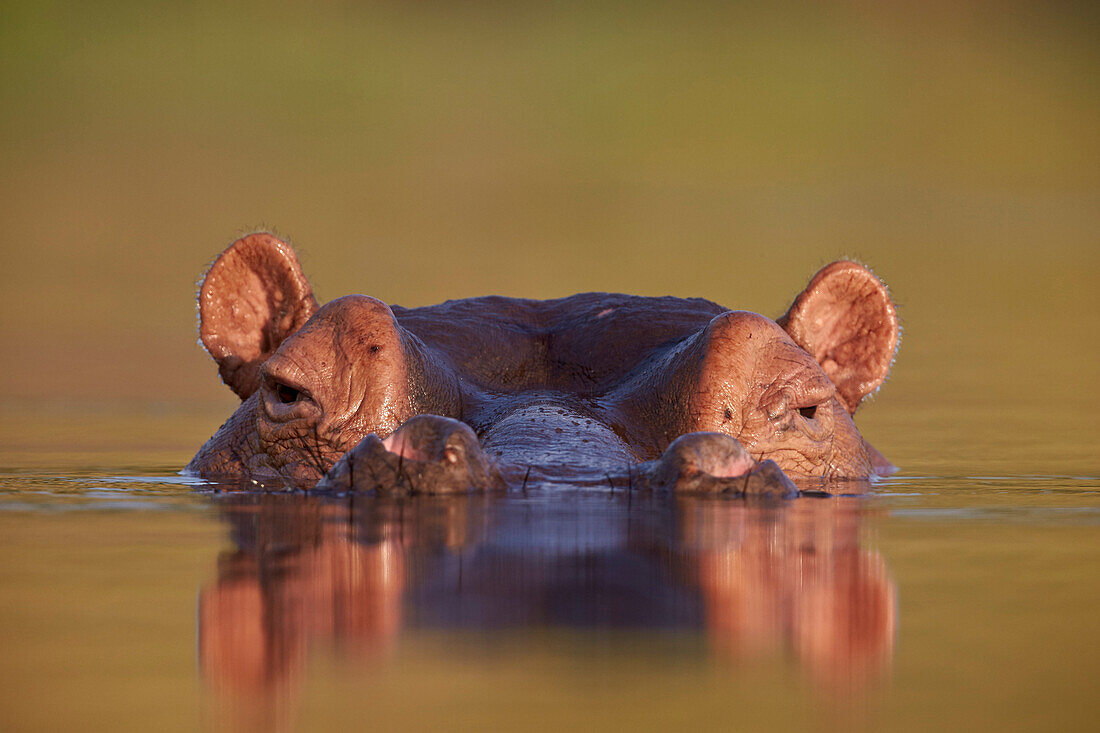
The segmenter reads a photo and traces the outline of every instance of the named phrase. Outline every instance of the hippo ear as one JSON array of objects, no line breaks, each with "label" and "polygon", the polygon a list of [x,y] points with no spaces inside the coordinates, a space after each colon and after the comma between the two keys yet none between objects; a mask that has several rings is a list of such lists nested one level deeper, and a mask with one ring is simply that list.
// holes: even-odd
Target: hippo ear
[{"label": "hippo ear", "polygon": [[219,256],[204,278],[199,295],[200,335],[204,346],[217,363],[222,379],[243,401],[259,388],[259,368],[286,338],[298,330],[318,310],[318,304],[291,247],[269,233],[254,233],[236,241]]},{"label": "hippo ear", "polygon": [[796,299],[786,314],[777,321],[797,344],[814,356],[835,385],[841,401],[850,413],[854,413],[864,397],[873,392],[883,383],[890,369],[899,344],[900,332],[896,309],[885,285],[868,269],[852,261],[837,261],[820,270]]}]

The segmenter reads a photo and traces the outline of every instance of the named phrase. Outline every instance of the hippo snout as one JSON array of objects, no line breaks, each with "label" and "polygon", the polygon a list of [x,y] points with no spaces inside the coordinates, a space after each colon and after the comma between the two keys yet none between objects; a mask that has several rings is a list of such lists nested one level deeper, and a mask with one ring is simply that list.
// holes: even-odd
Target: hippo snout
[{"label": "hippo snout", "polygon": [[335,492],[366,491],[395,495],[412,494],[451,494],[499,487],[503,483],[496,468],[482,449],[476,435],[470,427],[457,420],[433,415],[419,415],[407,421],[384,440],[373,434],[368,435],[354,448],[342,457],[316,486],[314,490]]},{"label": "hippo snout", "polygon": [[798,493],[794,484],[772,460],[756,461],[736,439],[721,433],[699,432],[682,435],[671,443],[659,459],[640,465],[640,475],[648,488],[684,493],[787,497]]},{"label": "hippo snout", "polygon": [[[473,430],[461,421],[434,415],[421,415],[410,419],[384,440],[371,433],[336,463],[314,490],[340,493],[369,491],[389,495],[428,494],[451,494],[508,487],[499,466],[486,454]],[[773,460],[756,461],[737,440],[724,434],[701,432],[683,435],[672,442],[658,460],[640,464],[629,472],[630,486],[634,488],[681,493],[771,497],[797,496],[797,488]],[[504,467],[526,478],[530,475],[513,465]]]}]

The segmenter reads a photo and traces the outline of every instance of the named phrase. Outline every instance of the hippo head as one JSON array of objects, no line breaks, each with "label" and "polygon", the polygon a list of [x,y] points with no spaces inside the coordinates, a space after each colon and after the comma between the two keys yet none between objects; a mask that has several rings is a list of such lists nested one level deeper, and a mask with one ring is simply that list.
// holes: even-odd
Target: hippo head
[{"label": "hippo head", "polygon": [[[201,340],[217,364],[223,380],[242,400],[241,406],[190,462],[188,470],[208,477],[282,481],[310,489],[354,448],[364,455],[346,466],[398,466],[381,474],[409,478],[405,459],[424,461],[411,485],[457,489],[456,476],[491,477],[498,484],[512,464],[526,480],[533,468],[547,475],[555,465],[590,466],[601,476],[641,463],[649,486],[729,488],[732,478],[774,460],[758,477],[780,469],[793,476],[862,478],[891,467],[859,434],[851,418],[862,400],[884,382],[898,346],[898,320],[885,286],[867,269],[853,262],[836,262],[820,271],[778,321],[701,300],[588,293],[547,302],[489,296],[406,310],[363,295],[344,296],[320,308],[290,246],[263,232],[238,240],[218,258],[203,280],[199,298]],[[715,482],[684,470],[684,445],[668,451],[678,437],[695,433],[711,434],[692,443]],[[374,488],[378,471],[346,471],[340,476],[359,475],[353,487]],[[441,446],[439,456],[400,450],[407,437],[424,446]],[[714,456],[737,456],[727,467]],[[463,463],[455,467],[457,439]]]},{"label": "hippo head", "polygon": [[719,315],[709,323],[695,342],[686,342],[685,353],[675,356],[679,368],[687,367],[693,386],[678,431],[714,431],[734,436],[751,454],[772,459],[791,475],[849,478],[891,471],[894,467],[863,439],[852,419],[863,400],[883,383],[891,367],[900,337],[896,312],[884,286],[865,267],[844,260],[821,269],[778,322],[750,312],[736,311]]},{"label": "hippo head", "polygon": [[[368,434],[387,435],[418,412],[451,407],[416,399],[416,387],[432,369],[422,359],[416,343],[400,330],[389,307],[376,299],[360,295],[344,296],[320,308],[291,248],[269,234],[256,234],[238,241],[214,263],[204,280],[199,294],[200,338],[215,361],[224,382],[243,400],[241,406],[194,458],[188,468],[212,477],[282,478],[302,487],[316,483],[341,456]],[[447,393],[449,375],[437,374],[434,395]]]}]

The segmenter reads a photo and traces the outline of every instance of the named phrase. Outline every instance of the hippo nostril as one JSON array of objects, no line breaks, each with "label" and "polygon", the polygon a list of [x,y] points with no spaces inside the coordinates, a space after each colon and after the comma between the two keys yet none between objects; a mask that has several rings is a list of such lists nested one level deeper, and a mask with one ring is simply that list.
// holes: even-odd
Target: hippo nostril
[{"label": "hippo nostril", "polygon": [[814,419],[817,409],[817,405],[812,405],[812,406],[800,408],[798,410],[801,416],[806,419]]}]

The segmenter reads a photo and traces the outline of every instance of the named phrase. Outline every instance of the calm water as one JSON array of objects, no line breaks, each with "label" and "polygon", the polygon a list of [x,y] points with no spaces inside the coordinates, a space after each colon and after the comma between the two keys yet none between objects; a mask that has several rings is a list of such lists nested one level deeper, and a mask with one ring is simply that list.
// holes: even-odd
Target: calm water
[{"label": "calm water", "polygon": [[[90,3],[11,0],[0,13],[0,374],[0,730],[99,730],[584,729],[1095,730],[1100,728],[1100,346],[1100,135],[1095,3],[632,3],[359,3]],[[234,406],[195,340],[195,277],[236,234],[272,225],[293,239],[321,301],[360,291],[407,307],[490,293],[545,299],[593,289],[702,298],[776,317],[823,263],[851,255],[874,267],[898,300],[906,337],[889,384],[857,418],[863,432],[903,471],[861,498],[803,499],[776,505],[635,496],[601,487],[400,503],[216,494],[176,474]]]},{"label": "calm water", "polygon": [[[78,417],[57,409],[8,441],[0,481],[0,633],[3,639],[0,698],[7,730],[287,729],[328,730],[368,721],[377,729],[500,728],[731,729],[1093,729],[1097,721],[1100,479],[1095,473],[1026,475],[1009,470],[1022,464],[1011,439],[970,466],[1005,469],[973,476],[905,470],[862,497],[806,498],[768,505],[721,499],[656,497],[600,487],[529,486],[525,494],[392,501],[220,492],[175,474],[187,454],[181,437],[209,418],[168,415]],[[917,421],[909,428],[915,444],[892,451],[937,455],[917,468],[943,465],[951,430],[922,433]],[[43,445],[50,429],[69,436],[81,450],[49,453]]]}]

